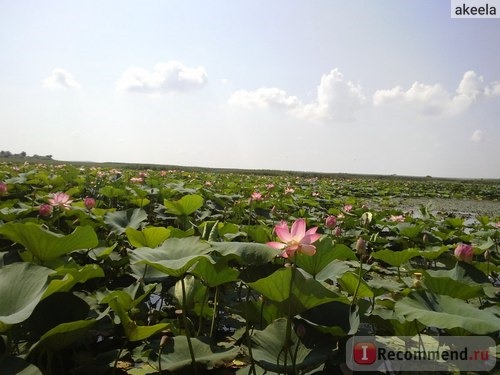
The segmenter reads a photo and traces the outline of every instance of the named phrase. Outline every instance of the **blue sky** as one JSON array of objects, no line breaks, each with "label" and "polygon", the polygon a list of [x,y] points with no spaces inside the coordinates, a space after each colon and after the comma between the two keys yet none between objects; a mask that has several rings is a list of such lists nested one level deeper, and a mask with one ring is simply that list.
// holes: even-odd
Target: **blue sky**
[{"label": "blue sky", "polygon": [[411,0],[217,1],[18,1],[0,1],[0,103],[0,149],[31,154],[53,155],[55,159],[169,164],[193,166],[454,177],[500,178],[500,19],[450,19],[450,0]]}]

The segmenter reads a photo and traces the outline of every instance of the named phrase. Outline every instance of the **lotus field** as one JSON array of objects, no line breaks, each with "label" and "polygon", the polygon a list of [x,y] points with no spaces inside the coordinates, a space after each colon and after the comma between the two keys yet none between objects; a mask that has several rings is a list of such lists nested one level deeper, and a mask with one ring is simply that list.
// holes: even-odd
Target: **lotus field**
[{"label": "lotus field", "polygon": [[[346,342],[352,335],[410,336],[426,334],[436,336],[490,336],[499,344],[500,314],[499,283],[500,257],[500,184],[496,181],[474,181],[336,176],[276,173],[269,175],[242,172],[145,168],[2,163],[0,167],[0,374],[9,374],[239,374],[346,374]],[[482,203],[491,210],[438,210],[428,203],[430,198],[441,199],[452,207],[462,201]],[[405,199],[415,199],[421,202],[408,207]]]}]

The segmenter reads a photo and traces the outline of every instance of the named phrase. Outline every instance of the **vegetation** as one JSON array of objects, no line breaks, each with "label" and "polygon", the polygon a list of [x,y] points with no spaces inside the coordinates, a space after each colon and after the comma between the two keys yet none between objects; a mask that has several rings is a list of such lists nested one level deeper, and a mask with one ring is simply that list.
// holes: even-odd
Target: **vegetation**
[{"label": "vegetation", "polygon": [[[313,174],[264,171],[245,172],[151,166],[32,163],[8,161],[0,165],[0,368],[8,373],[45,374],[262,374],[266,373],[311,374],[339,374],[346,365],[346,340],[353,335],[409,336],[418,335],[459,336],[476,335],[489,336],[499,344],[500,310],[499,306],[500,230],[500,185],[498,181]],[[437,211],[426,202],[430,198],[442,198],[456,203],[466,199],[491,203],[491,210]],[[401,199],[422,199],[416,207],[401,206]]]}]

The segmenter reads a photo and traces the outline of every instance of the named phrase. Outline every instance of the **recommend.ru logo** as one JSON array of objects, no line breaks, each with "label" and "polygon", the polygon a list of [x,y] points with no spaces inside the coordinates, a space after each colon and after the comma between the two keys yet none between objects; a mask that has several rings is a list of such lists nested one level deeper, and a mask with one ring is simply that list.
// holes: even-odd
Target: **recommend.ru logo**
[{"label": "recommend.ru logo", "polygon": [[496,361],[496,346],[494,340],[487,336],[433,336],[421,335],[412,337],[408,336],[354,336],[347,341],[346,354],[346,363],[352,371],[489,371],[495,367]]}]

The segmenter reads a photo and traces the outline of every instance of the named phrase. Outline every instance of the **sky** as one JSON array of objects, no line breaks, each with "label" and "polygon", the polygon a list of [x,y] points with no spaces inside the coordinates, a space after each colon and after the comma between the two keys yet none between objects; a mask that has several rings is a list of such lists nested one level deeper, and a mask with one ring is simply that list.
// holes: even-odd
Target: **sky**
[{"label": "sky", "polygon": [[52,156],[56,160],[146,163],[186,166],[323,172],[473,178],[500,178],[500,19],[458,19],[450,17],[450,0],[214,0],[210,1],[52,0],[0,0],[0,150]]}]

